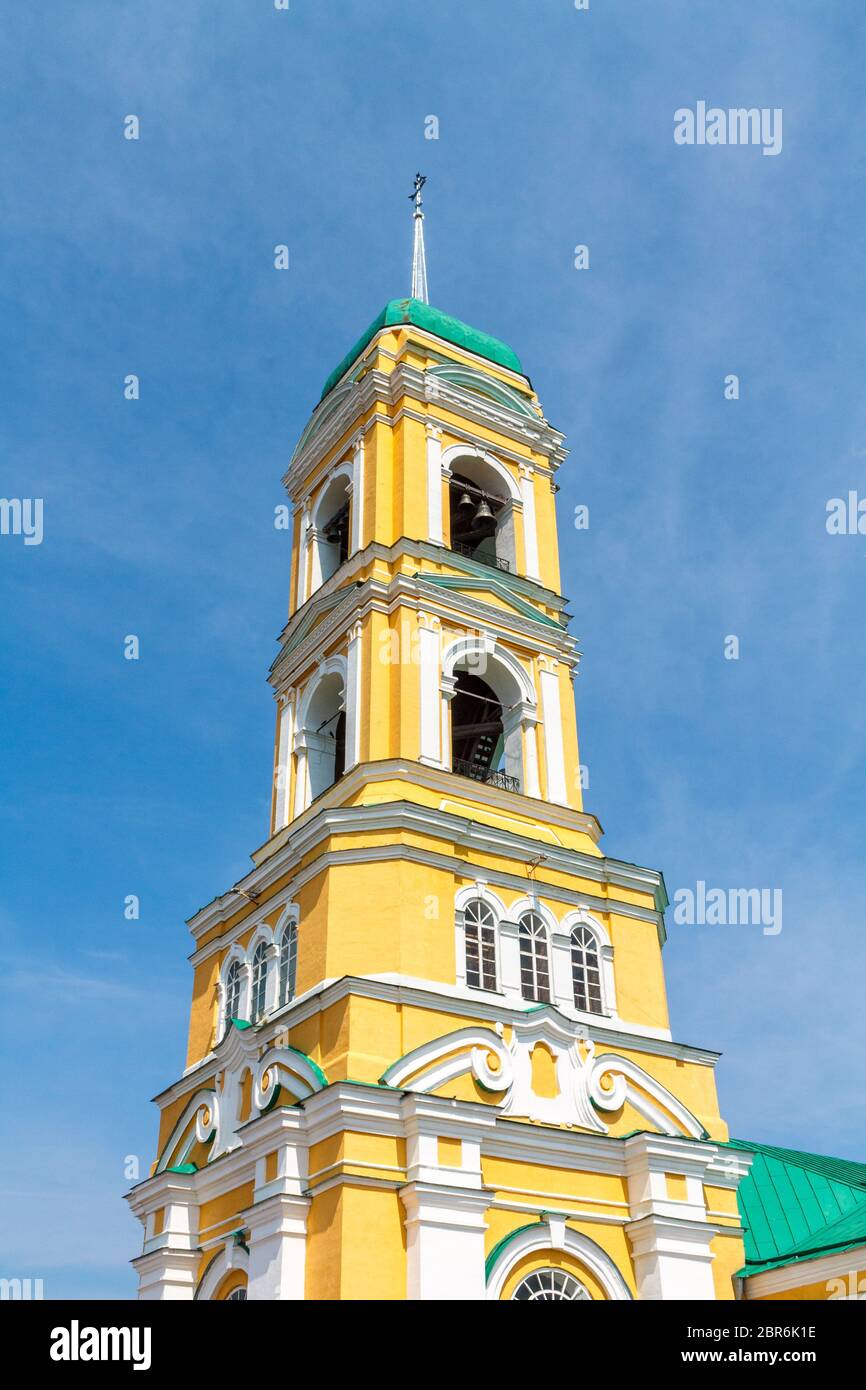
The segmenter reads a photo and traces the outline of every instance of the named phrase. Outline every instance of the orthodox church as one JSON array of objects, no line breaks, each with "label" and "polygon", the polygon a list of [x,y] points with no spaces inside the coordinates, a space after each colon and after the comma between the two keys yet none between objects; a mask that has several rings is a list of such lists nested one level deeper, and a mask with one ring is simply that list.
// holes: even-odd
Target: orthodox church
[{"label": "orthodox church", "polygon": [[152,1172],[127,1197],[144,1230],[143,1252],[135,1261],[141,1298],[201,1300],[705,1300],[853,1296],[866,1265],[866,1166],[731,1141],[716,1099],[715,1051],[677,1041],[670,1030],[662,962],[667,897],[661,872],[606,856],[599,823],[583,802],[572,684],[579,658],[560,587],[555,497],[566,450],[513,349],[428,304],[420,175],[413,196],[415,241],[412,297],[388,303],[329,376],[284,477],[293,517],[289,614],[270,673],[276,716],[270,832],[245,877],[191,917],[193,986],[186,1066],[158,1097],[159,1135]]}]

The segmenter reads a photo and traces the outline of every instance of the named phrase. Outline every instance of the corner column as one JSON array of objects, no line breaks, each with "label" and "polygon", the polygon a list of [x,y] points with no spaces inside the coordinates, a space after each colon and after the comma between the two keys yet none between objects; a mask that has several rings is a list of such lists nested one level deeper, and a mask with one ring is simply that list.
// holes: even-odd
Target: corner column
[{"label": "corner column", "polygon": [[[709,1144],[704,1151],[693,1142],[655,1134],[639,1134],[626,1141],[626,1167],[630,1208],[633,1218],[625,1227],[632,1249],[639,1298],[646,1300],[676,1300],[715,1301],[711,1243],[717,1229],[708,1222],[702,1186],[707,1171],[717,1153]],[[684,1188],[683,1195],[673,1196],[669,1189],[669,1177]]]},{"label": "corner column", "polygon": [[139,1277],[139,1299],[145,1301],[176,1301],[193,1299],[200,1260],[198,1244],[198,1207],[193,1197],[191,1177],[165,1174],[157,1177],[142,1209],[138,1207],[135,1192],[130,1198],[133,1209],[145,1224],[143,1254],[131,1262]]},{"label": "corner column", "polygon": [[493,1195],[481,1186],[480,1139],[460,1123],[455,1104],[407,1094],[402,1104],[407,1147],[408,1183],[398,1191],[406,1213],[404,1222],[407,1234],[407,1299],[437,1301],[480,1301],[486,1298],[485,1258],[486,1213]]}]

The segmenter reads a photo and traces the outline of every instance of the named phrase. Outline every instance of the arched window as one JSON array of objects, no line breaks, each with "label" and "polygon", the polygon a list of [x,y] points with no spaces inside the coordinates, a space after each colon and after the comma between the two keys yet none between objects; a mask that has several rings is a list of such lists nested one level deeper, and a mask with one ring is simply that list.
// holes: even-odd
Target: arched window
[{"label": "arched window", "polygon": [[232,1019],[239,1016],[242,977],[240,963],[235,959],[230,965],[225,978],[225,1026],[227,1029]]},{"label": "arched window", "polygon": [[491,909],[481,898],[468,903],[464,911],[464,926],[466,973],[466,982],[473,989],[495,990],[497,986],[496,951],[496,919]]},{"label": "arched window", "polygon": [[252,975],[251,1021],[256,1022],[261,1018],[265,1011],[268,969],[267,947],[265,942],[260,942],[256,948],[253,958]]},{"label": "arched window", "polygon": [[572,1275],[561,1269],[549,1268],[534,1271],[523,1279],[517,1286],[512,1295],[512,1300],[549,1300],[568,1301],[591,1300],[591,1296],[587,1289]]},{"label": "arched window", "polygon": [[229,1293],[224,1301],[246,1301],[248,1297],[247,1289],[246,1286],[238,1286]]},{"label": "arched window", "polygon": [[547,934],[543,921],[537,912],[528,912],[520,918],[518,931],[520,955],[521,991],[524,1000],[536,1002],[550,1002],[550,979]]},{"label": "arched window", "polygon": [[296,985],[297,945],[297,927],[294,922],[290,922],[283,931],[280,942],[279,969],[279,1006],[286,1004],[294,997]]},{"label": "arched window", "polygon": [[601,984],[601,974],[598,943],[594,934],[585,926],[576,926],[571,934],[571,961],[575,1009],[600,1014],[603,1010]]}]

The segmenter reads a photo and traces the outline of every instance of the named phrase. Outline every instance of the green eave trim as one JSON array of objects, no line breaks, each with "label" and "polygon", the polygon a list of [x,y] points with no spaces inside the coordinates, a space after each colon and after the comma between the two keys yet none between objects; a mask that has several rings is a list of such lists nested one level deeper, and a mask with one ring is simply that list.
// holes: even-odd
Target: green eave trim
[{"label": "green eave trim", "polygon": [[489,1282],[491,1274],[503,1250],[520,1235],[525,1231],[535,1227],[546,1219],[542,1212],[538,1222],[527,1223],[506,1234],[491,1250],[485,1261],[485,1281]]},{"label": "green eave trim", "polygon": [[243,1031],[253,1026],[250,1021],[232,1017],[229,1022],[240,1031]]},{"label": "green eave trim", "polygon": [[163,1171],[176,1174],[189,1175],[196,1173],[199,1167],[194,1163],[185,1163],[166,1168]]},{"label": "green eave trim", "polygon": [[369,326],[327,379],[322,390],[320,399],[324,398],[340,380],[381,329],[394,326],[413,325],[464,349],[521,375],[523,371],[520,360],[511,348],[501,341],[454,318],[417,299],[409,298],[391,300]]}]

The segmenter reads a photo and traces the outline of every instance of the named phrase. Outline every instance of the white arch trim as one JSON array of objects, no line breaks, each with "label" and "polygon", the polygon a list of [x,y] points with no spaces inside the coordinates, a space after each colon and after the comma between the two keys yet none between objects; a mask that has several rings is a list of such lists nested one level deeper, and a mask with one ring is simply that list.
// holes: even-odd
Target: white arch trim
[{"label": "white arch trim", "polygon": [[551,910],[537,899],[525,896],[511,905],[508,916],[515,924],[519,923],[520,918],[531,912],[540,917],[547,931],[549,937],[561,930],[555,916]]},{"label": "white arch trim", "polygon": [[536,695],[530,676],[511,652],[498,644],[492,635],[486,633],[481,635],[465,636],[457,639],[448,646],[443,656],[443,678],[453,679],[457,665],[474,657],[486,657],[505,670],[516,684],[520,699],[534,708],[537,703]]},{"label": "white arch trim", "polygon": [[239,942],[235,942],[230,948],[222,964],[220,971],[218,985],[218,1026],[221,1034],[228,1027],[229,1019],[225,1016],[228,973],[233,963],[238,963],[240,970],[241,988],[239,1002],[239,1017],[245,1017],[249,1008],[251,981],[251,958]]},{"label": "white arch trim", "polygon": [[568,1227],[564,1218],[549,1216],[536,1225],[525,1228],[505,1242],[488,1275],[487,1284],[487,1299],[498,1300],[509,1275],[517,1263],[528,1255],[548,1250],[566,1253],[578,1260],[595,1278],[609,1300],[616,1301],[628,1301],[633,1297],[620,1271],[607,1254],[592,1240]]},{"label": "white arch trim", "polygon": [[207,1267],[195,1291],[194,1301],[211,1301],[222,1283],[229,1274],[239,1270],[248,1273],[249,1261],[248,1253],[240,1245],[232,1244],[227,1246],[215,1256]]},{"label": "white arch trim", "polygon": [[460,890],[455,897],[455,912],[464,911],[470,902],[481,899],[491,908],[498,921],[509,915],[502,901],[485,883],[474,883]]},{"label": "white arch trim", "polygon": [[301,735],[305,730],[310,706],[320,684],[328,675],[339,674],[343,682],[343,699],[345,703],[348,666],[347,658],[344,654],[336,653],[320,662],[315,673],[309,679],[305,687],[300,701],[297,733]]},{"label": "white arch trim", "polygon": [[517,483],[505,465],[489,452],[467,445],[453,445],[442,452],[442,467],[450,471],[453,465],[461,459],[474,459],[490,467],[504,485],[511,500],[518,503],[522,503],[521,493]]},{"label": "white arch trim", "polygon": [[[213,1087],[205,1087],[198,1090],[186,1105],[161,1153],[157,1164],[156,1173],[160,1173],[179,1162],[185,1162],[187,1154],[195,1142],[208,1143],[217,1131],[219,1120],[219,1098]],[[182,1149],[178,1152],[179,1147],[185,1139]]]},{"label": "white arch trim", "polygon": [[275,938],[273,929],[262,921],[256,928],[249,942],[247,949],[247,957],[251,965],[257,947],[262,941],[267,946],[273,946],[275,942]]},{"label": "white arch trim", "polygon": [[289,902],[283,909],[274,929],[274,941],[279,944],[282,934],[286,927],[292,922],[297,927],[299,923],[300,913],[300,905],[296,902]]},{"label": "white arch trim", "polygon": [[557,927],[557,931],[569,936],[576,927],[585,926],[594,934],[600,947],[609,947],[612,951],[612,945],[609,934],[603,924],[595,917],[586,910],[579,909],[568,913]]},{"label": "white arch trim", "polygon": [[329,517],[321,517],[320,512],[325,501],[332,489],[332,485],[340,478],[346,478],[350,491],[353,481],[353,467],[351,462],[347,460],[321,479],[317,498],[311,509],[311,524],[314,529],[319,529],[320,523],[330,521]]}]

